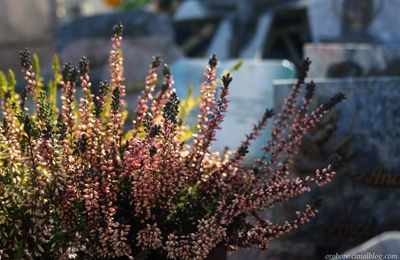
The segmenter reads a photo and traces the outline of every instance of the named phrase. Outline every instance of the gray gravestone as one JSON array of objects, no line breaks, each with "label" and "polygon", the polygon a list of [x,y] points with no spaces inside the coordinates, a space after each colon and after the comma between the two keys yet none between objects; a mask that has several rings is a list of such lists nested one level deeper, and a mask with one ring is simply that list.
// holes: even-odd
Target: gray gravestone
[{"label": "gray gravestone", "polygon": [[310,77],[329,77],[366,76],[389,75],[400,75],[400,70],[397,65],[400,61],[400,47],[367,44],[341,43],[309,43],[304,45],[304,56],[309,58],[313,62],[309,74]]},{"label": "gray gravestone", "polygon": [[309,16],[313,42],[364,42],[375,43],[396,44],[400,44],[400,33],[396,25],[400,24],[400,16],[397,14],[400,7],[400,0],[312,0],[309,9]]},{"label": "gray gravestone", "polygon": [[[347,249],[387,230],[395,230],[400,228],[400,159],[400,118],[398,114],[400,110],[400,77],[378,77],[372,78],[325,80],[317,80],[316,95],[320,102],[324,102],[340,90],[347,95],[347,99],[334,110],[334,117],[321,124],[319,130],[306,138],[300,151],[300,155],[294,159],[291,169],[297,174],[304,177],[308,174],[314,174],[311,169],[325,166],[334,156],[339,155],[344,158],[345,164],[339,169],[339,173],[334,179],[332,183],[322,189],[317,189],[310,194],[303,196],[289,204],[287,208],[290,212],[316,197],[321,197],[324,203],[316,220],[301,228],[295,236],[299,241],[304,240],[315,243],[324,253],[339,252],[334,250]],[[275,96],[276,104],[280,104],[290,91],[292,85],[281,81],[275,83]]]}]

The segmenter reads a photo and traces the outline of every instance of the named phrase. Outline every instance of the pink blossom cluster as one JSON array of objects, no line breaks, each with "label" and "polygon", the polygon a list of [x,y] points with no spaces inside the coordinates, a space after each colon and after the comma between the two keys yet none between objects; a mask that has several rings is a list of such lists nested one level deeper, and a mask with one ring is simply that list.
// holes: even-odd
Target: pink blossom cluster
[{"label": "pink blossom cluster", "polygon": [[[214,54],[205,70],[205,79],[202,85],[197,128],[190,141],[185,142],[180,139],[185,128],[179,114],[181,104],[173,87],[174,82],[171,69],[156,56],[150,65],[145,88],[138,101],[135,120],[127,131],[123,61],[121,46],[123,28],[120,23],[114,27],[110,57],[110,82],[101,82],[96,93],[89,78],[89,61],[84,57],[76,68],[67,63],[62,70],[61,91],[61,108],[59,112],[50,105],[50,99],[45,90],[40,89],[40,79],[33,69],[30,53],[26,50],[21,55],[23,70],[27,84],[21,96],[14,92],[10,82],[4,83],[8,89],[2,95],[3,123],[0,128],[0,259],[111,259],[121,257],[132,259],[136,257],[156,259],[205,259],[214,248],[221,247],[233,250],[239,247],[252,247],[267,248],[271,240],[292,231],[316,216],[318,203],[306,205],[304,212],[295,212],[293,219],[274,224],[260,214],[265,209],[273,209],[277,204],[310,191],[313,186],[321,186],[330,182],[335,173],[335,163],[330,164],[303,178],[291,176],[287,167],[302,141],[302,137],[334,106],[345,97],[340,93],[314,111],[309,111],[315,83],[304,83],[310,63],[307,59],[299,69],[299,79],[272,124],[272,136],[263,148],[264,154],[250,169],[242,164],[253,140],[264,134],[263,130],[274,115],[273,110],[266,110],[262,118],[253,127],[236,150],[212,153],[210,148],[222,123],[229,104],[229,89],[232,79],[230,74],[223,75],[219,81],[216,74],[218,62]],[[25,104],[31,94],[35,110],[31,112]],[[299,101],[303,88],[307,88],[305,97]],[[77,102],[75,92],[83,93]]]}]

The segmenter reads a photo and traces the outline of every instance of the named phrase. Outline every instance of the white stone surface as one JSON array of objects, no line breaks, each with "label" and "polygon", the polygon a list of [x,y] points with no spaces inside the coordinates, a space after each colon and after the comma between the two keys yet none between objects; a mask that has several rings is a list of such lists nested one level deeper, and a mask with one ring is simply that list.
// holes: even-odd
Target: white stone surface
[{"label": "white stone surface", "polygon": [[[395,258],[378,258],[381,257],[389,257],[389,255],[393,255],[400,258],[400,231],[393,231],[391,232],[386,232],[373,238],[358,246],[344,253],[345,258],[333,258],[336,259],[364,259],[368,260],[383,259],[397,259]],[[364,257],[362,258],[355,258],[357,257]]]}]

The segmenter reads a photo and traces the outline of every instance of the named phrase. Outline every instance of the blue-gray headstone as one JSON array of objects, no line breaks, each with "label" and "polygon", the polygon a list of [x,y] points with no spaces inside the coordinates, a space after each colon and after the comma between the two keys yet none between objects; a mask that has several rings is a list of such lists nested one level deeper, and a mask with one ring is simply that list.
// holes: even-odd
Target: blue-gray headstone
[{"label": "blue-gray headstone", "polygon": [[[308,164],[313,168],[326,166],[329,156],[340,155],[346,160],[332,183],[300,198],[287,205],[288,214],[292,214],[293,209],[300,209],[305,202],[311,202],[315,197],[321,197],[324,201],[317,219],[306,226],[302,227],[296,235],[297,240],[310,241],[325,249],[332,250],[345,250],[387,230],[398,230],[400,226],[400,162],[399,158],[400,154],[400,77],[375,77],[373,78],[316,80],[316,98],[321,102],[326,102],[328,98],[340,91],[346,93],[347,99],[336,107],[337,119],[329,123],[333,134],[324,141],[319,137],[319,143],[309,141],[309,145],[305,149],[316,148],[306,154],[301,158],[296,158],[295,163],[297,169]],[[292,84],[282,82],[275,84],[275,98],[276,104],[280,104],[290,91]],[[315,173],[311,169],[307,172],[297,171],[302,176]],[[323,125],[318,129],[322,130],[329,125]]]}]

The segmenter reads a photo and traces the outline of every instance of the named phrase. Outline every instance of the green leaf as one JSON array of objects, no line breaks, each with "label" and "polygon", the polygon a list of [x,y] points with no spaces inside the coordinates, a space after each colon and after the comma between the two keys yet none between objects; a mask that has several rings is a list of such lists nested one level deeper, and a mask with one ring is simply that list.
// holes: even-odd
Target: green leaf
[{"label": "green leaf", "polygon": [[11,93],[11,94],[15,93],[15,87],[17,83],[16,81],[14,72],[10,69],[9,68],[8,75],[8,89]]},{"label": "green leaf", "polygon": [[59,59],[57,55],[53,55],[53,63],[52,67],[53,73],[53,80],[48,82],[47,84],[48,92],[48,98],[52,105],[52,110],[56,113],[58,112],[57,101],[57,87],[60,83],[62,79],[62,76],[59,71],[60,71]]},{"label": "green leaf", "polygon": [[7,92],[8,87],[8,83],[7,79],[5,75],[1,70],[0,73],[0,96],[4,99]]},{"label": "green leaf", "polygon": [[33,69],[36,75],[37,73],[37,75],[40,74],[41,70],[40,65],[39,58],[37,54],[34,54],[32,58],[33,64]]},{"label": "green leaf", "polygon": [[40,66],[39,58],[37,54],[34,54],[32,58],[33,64],[33,69],[35,73],[36,81],[37,85],[37,89],[36,92],[39,93],[43,88],[43,77],[40,76],[41,69]]},{"label": "green leaf", "polygon": [[244,62],[244,60],[239,60],[236,64],[227,71],[227,73],[231,73],[240,69]]}]

